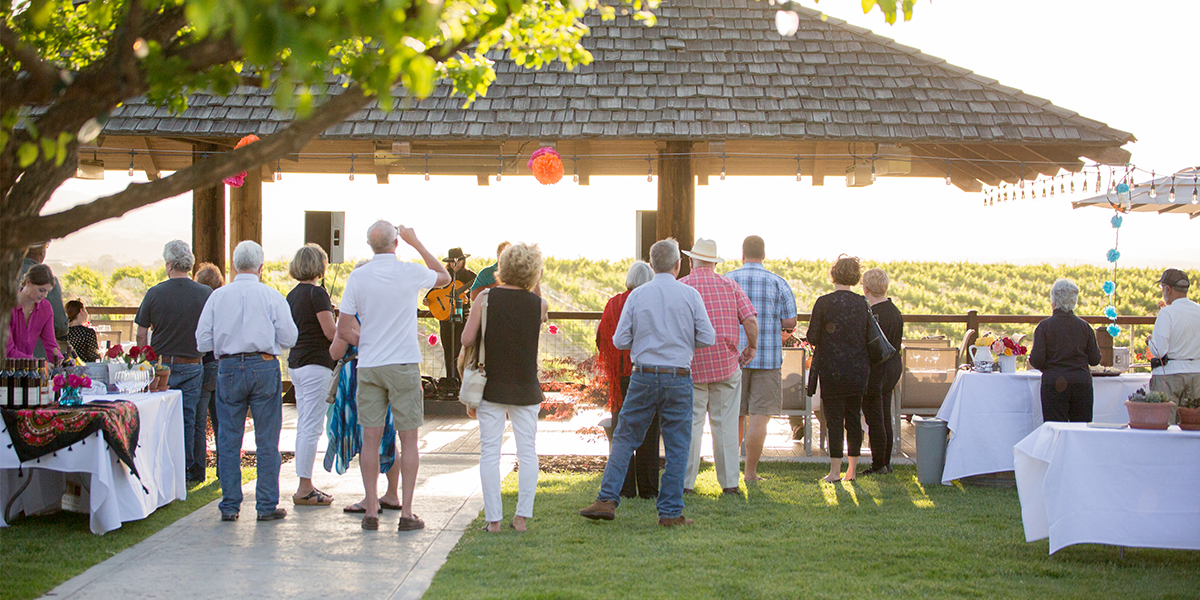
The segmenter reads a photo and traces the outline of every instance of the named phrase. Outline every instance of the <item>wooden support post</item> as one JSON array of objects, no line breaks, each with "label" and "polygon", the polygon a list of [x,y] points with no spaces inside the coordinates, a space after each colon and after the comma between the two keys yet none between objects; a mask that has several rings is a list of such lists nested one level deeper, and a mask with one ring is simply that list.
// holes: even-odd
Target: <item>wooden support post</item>
[{"label": "wooden support post", "polygon": [[[225,252],[225,231],[226,209],[225,186],[222,182],[212,187],[198,189],[193,192],[193,219],[192,248],[197,263],[208,262],[215,264],[223,273],[226,267]],[[219,147],[212,144],[198,143],[193,145],[194,160],[198,160],[214,152],[220,151]]]},{"label": "wooden support post", "polygon": [[969,310],[967,314],[967,321],[966,330],[975,330],[982,338],[982,333],[979,329],[980,322],[979,324],[978,314],[976,310]]},{"label": "wooden support post", "polygon": [[245,240],[255,241],[261,245],[262,241],[262,188],[261,171],[257,169],[250,169],[247,174],[242,187],[232,189],[230,197],[230,224],[229,253],[232,261],[233,251],[238,243]]},{"label": "wooden support post", "polygon": [[[695,187],[691,158],[692,142],[680,141],[671,141],[659,144],[658,175],[657,236],[659,240],[672,237],[678,241],[681,250],[690,250],[694,241],[695,203]],[[679,275],[684,277],[690,270],[689,261],[683,261]]]}]

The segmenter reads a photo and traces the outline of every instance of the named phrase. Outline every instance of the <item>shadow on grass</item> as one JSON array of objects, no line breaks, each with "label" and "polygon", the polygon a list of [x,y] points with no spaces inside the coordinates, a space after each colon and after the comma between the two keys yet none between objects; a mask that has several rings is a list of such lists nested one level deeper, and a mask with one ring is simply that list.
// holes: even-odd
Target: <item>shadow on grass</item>
[{"label": "shadow on grass", "polygon": [[[658,528],[654,501],[623,500],[614,522],[594,522],[578,516],[578,511],[595,500],[600,474],[542,474],[529,532],[481,532],[482,518],[466,533],[437,575],[425,598],[753,598],[994,597],[1196,597],[1195,574],[1200,566],[1200,552],[1130,549],[1120,561],[1117,548],[1093,545],[1073,546],[1048,557],[1048,542],[1025,543],[1017,490],[950,486],[921,487],[913,467],[897,467],[894,475],[833,484],[817,483],[828,467],[820,464],[770,463],[759,468],[769,479],[748,487],[743,484],[741,497],[722,495],[710,465],[701,472],[696,495],[685,496],[685,515],[696,520],[695,526],[671,529]],[[516,499],[515,473],[504,484],[505,519],[511,519]]]},{"label": "shadow on grass", "polygon": [[[38,598],[60,584],[143,540],[187,515],[221,497],[220,483],[215,477],[215,469],[209,468],[206,480],[189,486],[187,500],[173,502],[157,509],[145,519],[123,523],[120,528],[102,535],[90,533],[90,515],[65,511],[18,520],[11,526],[0,530],[0,600],[10,600]],[[255,479],[255,468],[243,469],[243,483]]]}]

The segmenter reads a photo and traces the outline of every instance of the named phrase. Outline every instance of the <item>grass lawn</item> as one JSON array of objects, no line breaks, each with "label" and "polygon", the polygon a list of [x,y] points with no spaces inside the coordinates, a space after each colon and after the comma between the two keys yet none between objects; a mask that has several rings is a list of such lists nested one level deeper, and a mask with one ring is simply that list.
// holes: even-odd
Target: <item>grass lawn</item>
[{"label": "grass lawn", "polygon": [[[189,486],[187,501],[174,502],[160,508],[144,519],[123,523],[120,528],[102,535],[94,535],[89,528],[89,515],[80,513],[64,512],[21,520],[9,527],[0,529],[0,600],[38,598],[58,585],[141,541],[221,496],[220,485],[215,476],[215,469],[209,467],[206,481]],[[255,467],[242,468],[244,482],[255,479]]]},{"label": "grass lawn", "polygon": [[[710,464],[702,470],[696,495],[685,497],[685,515],[697,521],[689,528],[660,529],[653,501],[623,500],[614,522],[593,522],[576,514],[594,500],[599,487],[600,474],[542,473],[529,532],[482,533],[482,516],[463,537],[425,595],[425,599],[516,598],[594,599],[609,598],[719,598],[723,600],[770,598],[864,598],[1059,597],[1088,599],[1121,597],[1196,598],[1200,593],[1200,552],[1127,548],[1123,561],[1114,546],[1073,545],[1049,557],[1047,540],[1025,543],[1016,489],[917,485],[915,467],[897,467],[895,475],[830,485],[815,482],[829,469],[825,464],[763,463],[759,471],[771,478],[735,496],[722,496]],[[515,472],[504,483],[505,520],[511,519],[516,497]]]}]

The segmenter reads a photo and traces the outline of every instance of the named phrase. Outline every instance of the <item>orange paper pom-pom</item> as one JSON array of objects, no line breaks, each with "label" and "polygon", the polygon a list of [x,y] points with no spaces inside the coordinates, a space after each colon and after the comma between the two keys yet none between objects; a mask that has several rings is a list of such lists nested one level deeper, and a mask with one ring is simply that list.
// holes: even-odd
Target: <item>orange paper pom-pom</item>
[{"label": "orange paper pom-pom", "polygon": [[562,179],[564,172],[563,166],[559,155],[552,148],[546,147],[535,151],[527,164],[538,181],[543,184],[552,184],[556,183]]}]

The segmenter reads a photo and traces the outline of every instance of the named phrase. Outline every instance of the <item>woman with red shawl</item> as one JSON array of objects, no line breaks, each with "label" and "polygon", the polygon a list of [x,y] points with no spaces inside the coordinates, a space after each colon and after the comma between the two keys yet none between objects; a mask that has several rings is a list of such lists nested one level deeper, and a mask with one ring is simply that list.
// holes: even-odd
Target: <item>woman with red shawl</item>
[{"label": "woman with red shawl", "polygon": [[[618,350],[612,342],[626,300],[633,289],[652,280],[655,275],[650,264],[637,260],[629,269],[626,280],[627,290],[612,297],[607,303],[597,330],[598,363],[607,381],[609,393],[609,407],[612,414],[612,430],[616,429],[624,396],[627,391],[632,370],[632,363],[629,350]],[[656,498],[658,494],[660,434],[659,417],[655,415],[643,441],[632,457],[623,488],[620,495],[627,498],[640,497],[648,499]]]}]

